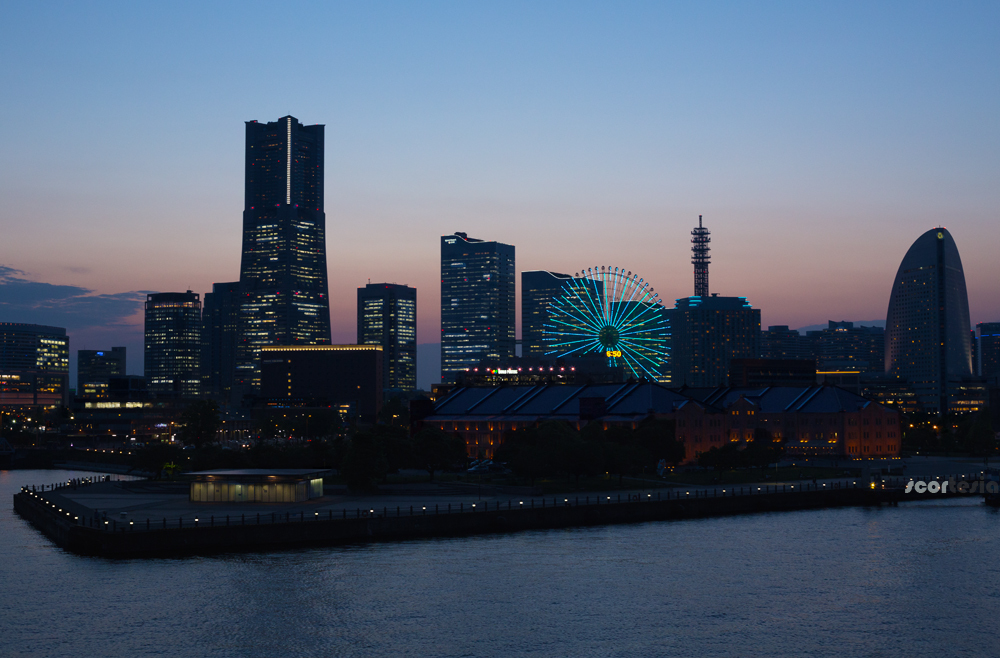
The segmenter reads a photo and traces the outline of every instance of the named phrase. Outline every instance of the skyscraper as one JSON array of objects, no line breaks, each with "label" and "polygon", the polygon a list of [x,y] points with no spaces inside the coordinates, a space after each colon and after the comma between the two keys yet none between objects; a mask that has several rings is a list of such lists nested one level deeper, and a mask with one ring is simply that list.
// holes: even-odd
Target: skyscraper
[{"label": "skyscraper", "polygon": [[107,393],[107,389],[110,378],[116,376],[124,376],[126,372],[126,347],[112,347],[112,350],[78,350],[77,373],[78,377],[76,394],[81,396],[86,395],[103,395]]},{"label": "skyscraper", "polygon": [[202,393],[224,404],[233,404],[239,402],[233,395],[237,348],[239,335],[240,306],[242,299],[241,290],[239,282],[213,283],[213,291],[204,295],[202,322],[202,355],[201,360]]},{"label": "skyscraper", "polygon": [[199,294],[189,291],[183,293],[175,292],[148,294],[145,307],[144,346],[144,373],[149,391],[164,393],[172,393],[185,397],[199,396],[201,385],[199,369],[201,357],[201,304]]},{"label": "skyscraper", "polygon": [[760,309],[754,309],[744,297],[721,297],[714,294],[707,297],[700,296],[678,299],[670,314],[672,346],[671,382],[673,386],[709,387],[726,385],[731,359],[757,359],[760,353]]},{"label": "skyscraper", "polygon": [[383,386],[387,389],[410,390],[416,389],[416,289],[409,286],[385,283],[370,284],[357,290],[357,343],[382,345]]},{"label": "skyscraper", "polygon": [[969,307],[963,268],[955,241],[945,228],[936,228],[923,233],[907,251],[895,276],[888,307],[885,335],[885,371],[891,376],[907,382],[924,410],[945,413],[950,407],[949,397],[960,395],[961,381],[972,376]]},{"label": "skyscraper", "polygon": [[469,238],[465,232],[441,237],[441,316],[442,382],[454,382],[458,374],[486,359],[502,360],[515,356],[515,247],[501,243]]},{"label": "skyscraper", "polygon": [[243,217],[243,247],[240,276],[242,300],[236,374],[237,386],[255,391],[259,386],[259,350],[264,345],[317,345],[330,343],[330,322],[325,244],[324,179],[324,125],[303,126],[294,117],[286,116],[275,122],[263,124],[253,121],[246,123],[245,202]]},{"label": "skyscraper", "polygon": [[69,380],[69,339],[64,328],[30,324],[0,322],[0,406],[55,405],[64,405],[68,402]]},{"label": "skyscraper", "polygon": [[561,294],[564,284],[573,278],[569,275],[545,271],[523,271],[521,275],[521,291],[522,358],[542,358],[549,350],[544,337],[543,326],[548,320],[548,306],[557,295]]}]

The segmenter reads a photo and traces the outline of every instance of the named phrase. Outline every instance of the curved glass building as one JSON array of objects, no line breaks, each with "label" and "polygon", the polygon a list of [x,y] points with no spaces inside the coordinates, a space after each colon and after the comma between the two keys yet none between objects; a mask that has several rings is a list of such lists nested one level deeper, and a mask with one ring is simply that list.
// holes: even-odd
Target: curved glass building
[{"label": "curved glass building", "polygon": [[924,233],[914,242],[904,257],[895,276],[888,308],[885,332],[885,369],[888,375],[907,382],[924,410],[942,413],[949,411],[949,399],[972,374],[969,306],[964,273],[957,246],[950,233],[945,228],[935,228]]}]

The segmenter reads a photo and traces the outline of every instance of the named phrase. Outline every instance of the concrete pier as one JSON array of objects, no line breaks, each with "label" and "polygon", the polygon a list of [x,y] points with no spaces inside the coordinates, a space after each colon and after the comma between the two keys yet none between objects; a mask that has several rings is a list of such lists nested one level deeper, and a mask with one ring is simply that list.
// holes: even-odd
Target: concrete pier
[{"label": "concrete pier", "polygon": [[[321,498],[310,506],[275,504],[262,508],[192,503],[184,514],[173,516],[122,512],[108,516],[81,504],[80,490],[92,484],[41,491],[25,488],[14,496],[14,510],[58,545],[79,554],[124,557],[271,549],[298,546],[339,544],[507,532],[525,530],[686,519],[715,516],[835,507],[897,504],[900,500],[941,499],[943,494],[903,494],[904,481],[891,481],[876,488],[851,480],[838,482],[785,484],[693,490],[600,493],[581,496],[573,494],[532,498],[453,503],[429,502],[411,497],[378,507],[369,501],[352,509],[349,499],[333,505]],[[148,503],[145,507],[158,509],[170,502]]]}]

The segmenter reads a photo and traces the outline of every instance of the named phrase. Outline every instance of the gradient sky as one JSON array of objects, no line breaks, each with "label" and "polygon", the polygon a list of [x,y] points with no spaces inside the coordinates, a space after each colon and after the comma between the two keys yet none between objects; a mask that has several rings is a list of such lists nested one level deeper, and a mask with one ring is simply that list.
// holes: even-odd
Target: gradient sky
[{"label": "gradient sky", "polygon": [[688,233],[701,213],[712,233],[711,291],[750,298],[766,325],[884,319],[894,272],[909,245],[926,229],[945,224],[955,237],[965,265],[973,323],[1000,319],[1000,2],[585,3],[573,2],[475,3],[7,3],[0,12],[6,27],[0,50],[0,321],[42,322],[70,328],[72,350],[130,345],[130,372],[141,372],[141,291],[210,290],[211,283],[239,278],[245,120],[272,121],[285,114],[326,126],[326,212],[334,342],[354,342],[356,289],[369,280],[405,283],[418,288],[418,341],[436,342],[439,332],[439,235],[460,231],[517,246],[517,268],[572,272],[593,265],[622,266],[649,280],[665,300],[692,294]]}]

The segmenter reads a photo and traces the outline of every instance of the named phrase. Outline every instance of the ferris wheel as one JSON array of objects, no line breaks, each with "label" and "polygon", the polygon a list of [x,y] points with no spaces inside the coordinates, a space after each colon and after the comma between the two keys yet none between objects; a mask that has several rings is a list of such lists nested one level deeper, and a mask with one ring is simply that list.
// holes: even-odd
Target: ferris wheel
[{"label": "ferris wheel", "polygon": [[587,269],[566,280],[558,294],[552,299],[547,308],[547,320],[543,326],[543,335],[548,355],[560,357],[602,353],[612,366],[623,366],[633,377],[660,380],[664,378],[669,355],[667,340],[669,327],[664,307],[657,293],[639,276],[620,268],[600,266]]}]

